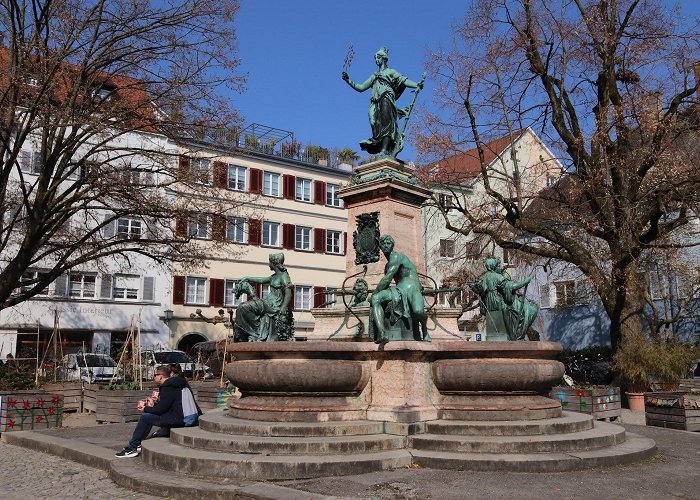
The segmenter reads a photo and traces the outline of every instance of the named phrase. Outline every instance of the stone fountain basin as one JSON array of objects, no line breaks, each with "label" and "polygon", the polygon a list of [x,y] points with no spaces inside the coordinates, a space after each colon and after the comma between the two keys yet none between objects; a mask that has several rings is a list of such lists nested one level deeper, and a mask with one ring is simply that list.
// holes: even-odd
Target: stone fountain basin
[{"label": "stone fountain basin", "polygon": [[277,342],[229,344],[228,349],[234,356],[234,362],[227,366],[226,376],[244,394],[310,394],[358,395],[365,389],[370,379],[381,378],[383,371],[392,376],[406,375],[410,384],[420,383],[415,377],[418,365],[428,369],[426,373],[439,393],[450,393],[468,391],[543,392],[560,381],[565,367],[555,359],[562,348],[558,342],[479,342],[457,341],[427,343],[414,341],[395,341],[382,346],[368,342],[348,342],[314,341],[310,342]]}]

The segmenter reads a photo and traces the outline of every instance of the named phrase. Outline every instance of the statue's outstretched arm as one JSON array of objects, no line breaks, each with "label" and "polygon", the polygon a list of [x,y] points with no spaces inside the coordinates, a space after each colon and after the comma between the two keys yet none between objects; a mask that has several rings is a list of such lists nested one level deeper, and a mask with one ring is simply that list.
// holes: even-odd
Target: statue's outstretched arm
[{"label": "statue's outstretched arm", "polygon": [[342,72],[342,79],[350,86],[355,90],[359,92],[362,92],[366,90],[371,87],[374,80],[374,76],[370,76],[363,84],[359,84],[351,80],[346,72]]},{"label": "statue's outstretched arm", "polygon": [[519,289],[527,285],[531,282],[531,277],[527,277],[526,279],[520,282],[513,282],[512,288],[514,291]]}]

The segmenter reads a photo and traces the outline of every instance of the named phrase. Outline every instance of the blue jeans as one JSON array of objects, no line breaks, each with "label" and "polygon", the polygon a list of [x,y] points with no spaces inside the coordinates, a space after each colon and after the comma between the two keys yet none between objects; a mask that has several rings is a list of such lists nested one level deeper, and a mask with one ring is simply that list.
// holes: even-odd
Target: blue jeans
[{"label": "blue jeans", "polygon": [[161,416],[149,413],[142,413],[139,419],[128,445],[130,449],[136,449],[149,434],[153,426],[161,427]]}]

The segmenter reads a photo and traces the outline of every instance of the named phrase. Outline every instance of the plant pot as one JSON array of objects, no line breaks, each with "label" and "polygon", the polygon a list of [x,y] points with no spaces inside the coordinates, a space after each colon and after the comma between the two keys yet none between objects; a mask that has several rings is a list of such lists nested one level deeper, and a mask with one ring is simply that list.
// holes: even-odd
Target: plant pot
[{"label": "plant pot", "polygon": [[644,393],[626,392],[629,408],[633,412],[642,413],[646,412],[645,411]]}]

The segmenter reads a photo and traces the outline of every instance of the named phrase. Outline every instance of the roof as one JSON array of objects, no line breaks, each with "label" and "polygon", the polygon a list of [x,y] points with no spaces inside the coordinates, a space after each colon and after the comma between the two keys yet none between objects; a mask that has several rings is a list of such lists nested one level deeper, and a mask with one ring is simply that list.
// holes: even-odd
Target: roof
[{"label": "roof", "polygon": [[[474,147],[468,151],[440,160],[429,166],[431,174],[439,176],[442,180],[451,183],[461,183],[479,176],[481,173],[481,162],[479,156],[478,148]],[[505,152],[510,145],[524,135],[527,129],[521,129],[510,134],[495,139],[482,145],[485,164],[490,165]],[[436,174],[433,169],[437,167],[438,171]]]}]

